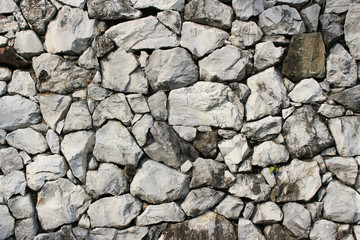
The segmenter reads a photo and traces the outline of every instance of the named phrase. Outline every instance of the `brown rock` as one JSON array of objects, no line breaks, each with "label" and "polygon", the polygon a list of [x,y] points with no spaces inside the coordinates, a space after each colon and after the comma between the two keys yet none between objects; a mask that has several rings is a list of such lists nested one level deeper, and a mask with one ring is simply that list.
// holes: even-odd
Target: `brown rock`
[{"label": "brown rock", "polygon": [[267,240],[296,240],[296,238],[292,237],[290,232],[284,228],[279,224],[272,224],[274,225],[269,225],[265,227],[264,232],[265,235]]},{"label": "brown rock", "polygon": [[0,65],[4,65],[9,67],[18,69],[19,68],[26,68],[30,66],[31,64],[32,63],[28,61],[23,58],[17,54],[14,48],[7,46],[8,47],[0,48]]},{"label": "brown rock", "polygon": [[287,77],[291,80],[296,81],[307,78],[313,77],[317,78],[321,78],[325,77],[325,54],[326,52],[325,47],[321,33],[312,33],[308,34],[294,35],[291,40],[287,55],[283,63],[282,74]]},{"label": "brown rock", "polygon": [[360,112],[360,85],[353,87],[345,90],[339,93],[331,95],[330,98],[335,101],[343,105],[343,106],[356,112]]},{"label": "brown rock", "polygon": [[207,133],[202,133],[198,134],[193,144],[195,148],[205,156],[208,157],[216,157],[217,151],[217,142],[219,139],[216,132],[205,132]]}]

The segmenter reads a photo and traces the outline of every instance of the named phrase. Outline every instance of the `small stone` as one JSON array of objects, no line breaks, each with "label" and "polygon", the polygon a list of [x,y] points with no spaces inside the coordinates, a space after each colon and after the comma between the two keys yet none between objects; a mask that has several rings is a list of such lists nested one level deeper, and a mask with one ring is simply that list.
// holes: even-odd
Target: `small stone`
[{"label": "small stone", "polygon": [[0,82],[0,96],[2,96],[6,94],[7,92],[7,86],[6,82]]},{"label": "small stone", "polygon": [[325,45],[328,47],[330,46],[340,38],[344,33],[344,29],[343,24],[341,19],[338,15],[334,14],[322,14],[319,19],[321,28],[321,31],[323,35]]},{"label": "small stone", "polygon": [[274,224],[270,225],[266,225],[264,229],[264,233],[266,237],[267,240],[275,240],[282,239],[291,240],[295,240],[298,238],[293,237],[292,233],[280,224]]},{"label": "small stone", "polygon": [[180,15],[178,11],[170,10],[166,10],[168,11],[164,11],[157,13],[157,16],[158,20],[171,30],[175,32],[175,33],[179,35],[181,32],[182,24],[182,20]]},{"label": "small stone", "polygon": [[26,192],[26,188],[27,184],[26,185],[25,175],[22,171],[15,170],[6,175],[1,175],[0,178],[0,185],[1,187],[0,192],[3,196],[6,201],[10,199],[13,195],[20,194],[24,196]]},{"label": "small stone", "polygon": [[343,116],[345,113],[345,109],[343,106],[337,105],[332,105],[324,103],[319,107],[318,113],[319,113],[324,116],[328,118],[334,118]]},{"label": "small stone", "polygon": [[27,97],[35,96],[37,92],[35,85],[35,83],[29,72],[20,70],[15,70],[12,75],[12,79],[8,85],[6,90],[10,93],[15,94],[19,94],[24,96]]},{"label": "small stone", "polygon": [[282,221],[283,217],[283,213],[277,204],[272,202],[264,202],[266,203],[261,203],[257,205],[255,210],[253,219],[252,220],[254,224],[270,224]]},{"label": "small stone", "polygon": [[337,152],[336,147],[331,147],[333,148],[328,148],[324,150],[321,152],[321,156],[333,156],[337,155]]},{"label": "small stone", "polygon": [[0,36],[0,47],[3,47],[7,46],[8,40],[6,37]]},{"label": "small stone", "polygon": [[[358,13],[360,10],[360,2],[356,3],[354,3],[349,6],[349,10],[346,16],[344,28],[345,36],[345,40],[348,47],[352,56],[357,60],[360,60],[360,47],[359,32],[355,30],[358,29],[360,25],[359,21],[358,20]],[[347,0],[348,3],[351,0]]]},{"label": "small stone", "polygon": [[99,85],[95,84],[89,84],[87,88],[87,97],[92,100],[101,101],[105,99],[111,95],[112,93],[112,92],[106,89],[99,87]]},{"label": "small stone", "polygon": [[167,203],[156,205],[148,205],[142,214],[137,217],[136,221],[137,225],[141,226],[145,226],[149,225],[156,224],[163,222],[181,222],[185,220],[186,216],[181,207],[174,202],[170,202],[172,203]]},{"label": "small stone", "polygon": [[[308,33],[309,32],[317,32],[318,24],[319,20],[319,16],[321,8],[319,5],[315,4],[312,5],[301,10],[300,14],[302,17],[306,27]],[[308,1],[309,0],[304,0],[306,1],[301,1],[307,3]]]},{"label": "small stone", "polygon": [[89,69],[95,69],[99,70],[99,63],[94,50],[92,47],[88,47],[79,58],[78,61],[79,66],[85,69],[91,70]]},{"label": "small stone", "polygon": [[141,94],[129,94],[131,95],[127,95],[126,97],[128,101],[130,106],[135,113],[146,113],[150,111],[146,100],[144,96]]},{"label": "small stone", "polygon": [[231,36],[229,37],[229,41],[234,45],[238,47],[243,49],[247,47],[253,46],[255,44],[260,41],[263,36],[263,33],[260,28],[255,22],[251,21],[248,22],[244,21],[235,20],[232,25],[231,32]]},{"label": "small stone", "polygon": [[174,129],[180,137],[189,142],[193,141],[195,139],[197,131],[197,129],[193,127],[179,126],[173,126]]},{"label": "small stone", "polygon": [[193,176],[190,183],[190,188],[196,188],[200,187],[207,186],[213,187],[217,189],[222,188],[227,188],[228,186],[225,181],[224,173],[226,169],[226,165],[211,159],[207,159],[199,158],[193,163],[193,167],[192,174]]},{"label": "small stone", "polygon": [[12,146],[25,151],[29,153],[30,154],[36,154],[40,153],[45,152],[48,148],[45,138],[38,132],[34,130],[31,128],[26,128],[24,129],[19,129],[14,131],[10,133],[6,136],[6,140],[10,146]]},{"label": "small stone", "polygon": [[311,216],[312,222],[317,222],[320,217],[322,213],[323,205],[323,203],[321,202],[313,202],[311,203],[306,204],[307,211],[309,211]]},{"label": "small stone", "polygon": [[358,175],[358,165],[355,159],[356,158],[348,157],[334,157],[325,160],[325,163],[328,170],[335,174],[338,179],[347,185],[351,186],[355,184],[356,179]]},{"label": "small stone", "polygon": [[11,212],[13,216],[17,219],[21,219],[33,217],[35,214],[35,207],[31,198],[30,194],[28,194],[24,196],[19,196],[12,198],[8,200],[8,205]]},{"label": "small stone", "polygon": [[116,0],[88,0],[87,3],[88,12],[90,18],[94,18],[100,20],[109,20],[130,19],[134,19],[142,17],[142,12],[136,9],[130,5],[130,1]]},{"label": "small stone", "polygon": [[332,13],[339,14],[347,11],[352,8],[350,6],[352,2],[351,0],[327,0],[326,3],[324,13]]},{"label": "small stone", "polygon": [[34,31],[30,30],[25,30],[27,31],[21,31],[16,33],[16,35],[14,47],[19,55],[20,55],[26,58],[30,58],[34,56],[40,55],[44,50],[41,42]]},{"label": "small stone", "polygon": [[284,145],[275,143],[276,142],[270,141],[266,141],[254,147],[254,150],[252,158],[252,164],[255,165],[262,167],[266,167],[269,165],[275,165],[275,164],[287,162],[289,158],[289,153]]},{"label": "small stone", "polygon": [[186,161],[186,162],[181,165],[180,170],[182,173],[188,173],[193,166],[192,162],[189,160]]},{"label": "small stone", "polygon": [[227,195],[217,206],[215,210],[218,213],[224,216],[228,219],[231,219],[235,220],[239,218],[244,205],[243,201],[240,200],[242,199],[229,195]]},{"label": "small stone", "polygon": [[159,91],[155,93],[148,98],[148,105],[150,109],[152,115],[156,120],[161,121],[161,120],[166,121],[168,116],[167,105],[167,97],[164,91]]},{"label": "small stone", "polygon": [[336,240],[337,238],[337,231],[338,227],[336,223],[323,219],[316,222],[315,223],[313,228],[311,231],[310,235],[310,239],[323,239]]},{"label": "small stone", "polygon": [[284,120],[288,118],[290,115],[291,117],[291,114],[295,111],[295,107],[292,106],[288,108],[282,110],[282,116]]},{"label": "small stone", "polygon": [[263,168],[263,171],[262,169],[261,173],[271,188],[272,188],[276,185],[276,181],[275,176],[272,171],[270,174],[270,168]]},{"label": "small stone", "polygon": [[7,239],[13,235],[14,234],[15,224],[15,220],[11,215],[7,206],[5,205],[0,205],[0,238],[3,239]]},{"label": "small stone", "polygon": [[262,141],[264,141],[269,140],[274,138],[281,132],[282,128],[282,118],[280,117],[275,117],[269,116],[262,119],[252,122],[248,122],[244,123],[241,133],[245,136],[253,140]]},{"label": "small stone", "polygon": [[19,26],[14,16],[10,16],[8,17],[4,17],[0,19],[0,33],[15,32],[20,31]]},{"label": "small stone", "polygon": [[253,239],[262,240],[266,240],[260,229],[257,228],[251,221],[247,219],[239,218],[238,225],[238,239],[241,240]]},{"label": "small stone", "polygon": [[147,136],[150,129],[153,125],[154,124],[154,120],[152,116],[149,114],[145,114],[142,118],[135,123],[132,128],[132,132],[139,146],[141,147],[145,145],[147,141]]},{"label": "small stone", "polygon": [[96,57],[100,58],[103,57],[112,50],[115,46],[114,42],[108,37],[106,35],[102,35],[96,37],[92,45],[96,55]]},{"label": "small stone", "polygon": [[324,102],[326,99],[322,92],[322,89],[317,81],[312,78],[307,79],[301,80],[289,94],[290,99],[295,102],[305,103],[320,102]]},{"label": "small stone", "polygon": [[30,163],[32,160],[28,154],[24,151],[21,151],[19,154],[22,159],[24,164],[26,165]]},{"label": "small stone", "polygon": [[24,17],[37,33],[43,35],[46,31],[47,26],[50,21],[54,18],[57,12],[57,11],[54,5],[48,0],[35,0],[33,1],[21,1],[20,4],[21,11]]},{"label": "small stone", "polygon": [[56,132],[51,129],[49,129],[46,134],[46,140],[51,152],[51,153],[55,154],[59,154],[60,152],[60,144],[59,137],[56,133]]},{"label": "small stone", "polygon": [[9,68],[5,67],[0,67],[0,81],[8,81],[12,79],[12,72]]},{"label": "small stone", "polygon": [[14,170],[21,170],[23,167],[23,161],[19,153],[15,148],[11,147],[6,147],[8,148],[1,148],[0,151],[0,167],[1,171],[5,174],[7,174]]},{"label": "small stone", "polygon": [[225,139],[229,139],[235,136],[237,133],[236,131],[223,129],[219,129],[218,131],[218,135],[223,138]]},{"label": "small stone", "polygon": [[78,101],[71,104],[70,108],[65,119],[63,131],[64,133],[68,133],[74,131],[91,129],[92,127],[92,121],[90,113],[86,102],[82,101]]},{"label": "small stone", "polygon": [[307,238],[308,238],[310,230],[311,225],[311,221],[310,212],[301,205],[297,203],[290,202],[285,204],[282,209],[284,214],[283,225],[291,231],[296,237]]},{"label": "small stone", "polygon": [[255,49],[254,62],[254,66],[257,71],[260,71],[267,68],[272,66],[280,62],[282,58],[284,52],[284,48],[280,47],[275,47],[275,45],[271,42],[262,42],[264,43],[260,43],[256,44]]},{"label": "small stone", "polygon": [[236,0],[232,1],[232,6],[235,12],[237,17],[238,17],[242,20],[248,20],[250,17],[257,16],[264,11],[265,7],[265,1],[263,0]]}]

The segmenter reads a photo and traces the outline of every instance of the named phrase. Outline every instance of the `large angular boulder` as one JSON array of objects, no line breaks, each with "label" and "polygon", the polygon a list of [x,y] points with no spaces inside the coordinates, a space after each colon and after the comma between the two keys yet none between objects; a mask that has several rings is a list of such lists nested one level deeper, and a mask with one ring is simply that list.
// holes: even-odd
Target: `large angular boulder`
[{"label": "large angular boulder", "polygon": [[44,136],[40,133],[31,128],[27,127],[29,128],[19,129],[18,129],[10,133],[6,136],[6,140],[9,145],[21,150],[25,151],[30,154],[36,154],[45,152],[48,148],[48,146]]}]

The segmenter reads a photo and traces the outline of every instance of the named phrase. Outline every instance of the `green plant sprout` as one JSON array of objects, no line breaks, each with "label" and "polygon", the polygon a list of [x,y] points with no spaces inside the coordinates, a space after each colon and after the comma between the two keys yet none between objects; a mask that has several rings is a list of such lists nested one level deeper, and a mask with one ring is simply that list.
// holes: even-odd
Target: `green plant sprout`
[{"label": "green plant sprout", "polygon": [[279,169],[278,166],[277,168],[275,164],[273,167],[272,165],[269,169],[270,174],[271,173],[275,172],[275,175],[278,171]]}]

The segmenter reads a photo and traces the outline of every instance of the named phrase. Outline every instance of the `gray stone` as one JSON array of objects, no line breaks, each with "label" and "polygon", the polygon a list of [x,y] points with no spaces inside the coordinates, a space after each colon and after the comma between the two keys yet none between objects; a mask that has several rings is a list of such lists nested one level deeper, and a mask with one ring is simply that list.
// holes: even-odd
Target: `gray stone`
[{"label": "gray stone", "polygon": [[117,93],[112,95],[99,103],[100,104],[96,107],[94,112],[92,116],[93,120],[93,124],[95,127],[99,127],[104,124],[107,120],[115,119],[120,120],[123,124],[128,125],[130,124],[132,119],[133,119],[133,114],[124,94],[120,93]]},{"label": "gray stone", "polygon": [[217,144],[219,140],[219,138],[216,131],[201,132],[199,129],[199,132],[193,142],[193,146],[202,154],[206,157],[212,158],[216,157],[216,156],[218,152],[217,148]]},{"label": "gray stone", "polygon": [[6,131],[5,131],[1,129],[0,130],[0,145],[4,145],[6,142],[6,138],[5,140],[6,137],[6,133],[7,135]]},{"label": "gray stone", "polygon": [[229,41],[234,45],[243,49],[247,47],[249,47],[260,41],[263,36],[263,33],[260,28],[255,22],[251,21],[247,22],[245,21],[235,20],[232,25],[231,32],[231,36],[229,37]]},{"label": "gray stone", "polygon": [[11,80],[12,76],[12,72],[9,68],[5,67],[0,67],[0,81],[7,81]]},{"label": "gray stone", "polygon": [[108,97],[112,94],[112,92],[106,89],[100,87],[96,84],[89,84],[87,88],[87,94],[88,98],[92,100],[101,101]]},{"label": "gray stone", "polygon": [[330,98],[336,102],[340,103],[340,104],[349,109],[356,112],[360,112],[360,104],[359,106],[360,100],[360,86],[356,86],[351,88],[346,89],[341,92],[330,95]]},{"label": "gray stone", "polygon": [[0,167],[1,171],[5,174],[7,174],[14,170],[21,170],[23,167],[23,161],[19,153],[16,149],[12,147],[7,147],[9,148],[1,148],[0,151]]},{"label": "gray stone", "polygon": [[39,220],[41,225],[44,230],[54,229],[64,224],[69,224],[77,221],[80,217],[86,210],[89,207],[91,198],[88,196],[82,187],[75,185],[66,179],[61,178],[55,181],[51,181],[46,183],[38,194],[37,203],[36,207]]},{"label": "gray stone", "polygon": [[141,167],[137,169],[135,176],[130,186],[130,190],[131,194],[142,199],[143,200],[154,204],[172,201],[185,198],[189,191],[189,185],[190,179],[186,175],[179,172],[163,164],[156,162],[152,160],[148,160],[143,163]]},{"label": "gray stone", "polygon": [[230,28],[232,23],[233,17],[233,11],[231,7],[217,0],[207,0],[203,1],[199,0],[193,0],[188,3],[185,6],[184,12],[184,16],[185,20],[189,20],[194,22],[224,29]]},{"label": "gray stone", "polygon": [[0,14],[8,14],[14,12],[16,10],[18,10],[18,6],[16,4],[13,0],[5,0],[0,3]]},{"label": "gray stone", "polygon": [[342,45],[336,44],[330,49],[330,53],[327,59],[327,74],[326,79],[330,84],[331,87],[352,87],[356,85],[357,79],[357,67],[355,59],[348,53]]},{"label": "gray stone", "polygon": [[10,16],[8,17],[7,17],[0,19],[0,33],[15,32],[19,31],[19,27],[17,22],[14,16]]},{"label": "gray stone", "polygon": [[280,112],[281,108],[285,107],[289,104],[289,100],[287,95],[285,86],[284,86],[282,77],[278,71],[274,68],[270,68],[248,78],[247,84],[251,91],[251,93],[247,100],[245,107],[246,107],[246,117],[247,121],[255,120],[259,119],[268,115],[275,115]]},{"label": "gray stone", "polygon": [[279,224],[273,224],[271,225],[266,225],[264,229],[264,235],[265,235],[267,240],[275,240],[282,239],[291,240],[295,240],[298,238],[293,237],[293,236],[290,231],[286,229],[286,228]]},{"label": "gray stone", "polygon": [[15,228],[15,238],[18,239],[26,240],[29,239],[35,239],[35,237],[38,231],[39,227],[38,222],[36,217],[34,217],[30,218],[24,219],[17,221]]},{"label": "gray stone", "polygon": [[110,194],[114,196],[123,194],[129,191],[129,185],[125,177],[124,171],[115,165],[107,163],[101,163],[98,169],[93,171],[88,171],[86,177],[86,187],[85,185],[86,190],[92,197],[97,199],[100,196],[106,194]]},{"label": "gray stone", "polygon": [[304,79],[299,82],[289,94],[290,99],[295,102],[306,103],[321,102],[325,102],[326,98],[323,93],[320,85],[317,81],[312,78],[307,78],[309,79]]},{"label": "gray stone", "polygon": [[322,214],[323,204],[322,202],[313,202],[306,204],[306,207],[308,211],[309,211],[311,216],[312,222],[316,222],[320,218]]},{"label": "gray stone", "polygon": [[109,20],[130,19],[134,19],[142,17],[142,12],[136,9],[130,5],[130,1],[118,0],[88,0],[87,5],[89,17],[101,20]]},{"label": "gray stone", "polygon": [[157,120],[162,121],[160,120],[166,121],[168,116],[167,105],[167,97],[163,90],[162,92],[161,90],[155,93],[148,98],[148,105],[150,109],[151,113],[152,116]]},{"label": "gray stone", "polygon": [[281,132],[282,128],[282,118],[280,117],[275,117],[269,116],[262,119],[256,121],[244,123],[242,130],[241,128],[241,133],[245,136],[253,140],[263,141],[272,139],[274,138]]},{"label": "gray stone", "polygon": [[[119,49],[107,55],[100,61],[102,72],[102,78],[103,76],[102,85],[103,87],[112,90],[122,92],[128,92],[147,93],[147,81],[143,72],[138,68],[140,63],[133,53],[128,53],[123,49],[119,48]],[[119,64],[123,65],[124,62],[128,63],[123,66],[124,67],[118,68]],[[138,86],[134,89],[133,85]]]},{"label": "gray stone", "polygon": [[218,129],[218,135],[223,138],[225,139],[229,139],[235,136],[237,133],[236,131],[223,129]]},{"label": "gray stone", "polygon": [[301,205],[297,203],[290,202],[285,204],[282,209],[284,214],[283,225],[287,228],[297,237],[304,238],[308,238],[309,236],[310,229],[311,225],[311,221],[310,212]]},{"label": "gray stone", "polygon": [[264,11],[265,7],[265,1],[263,0],[235,0],[233,1],[232,2],[232,6],[235,12],[237,17],[238,17],[242,20],[247,20],[251,17],[253,16],[257,16]]},{"label": "gray stone", "polygon": [[252,216],[255,209],[255,206],[253,202],[250,202],[246,203],[244,210],[242,214],[245,219],[250,219]]},{"label": "gray stone", "polygon": [[335,140],[336,147],[338,152],[341,156],[354,156],[360,154],[360,148],[358,144],[357,144],[360,139],[360,135],[358,130],[360,126],[360,117],[356,116],[347,116],[345,117],[334,118],[329,120],[329,128]]},{"label": "gray stone", "polygon": [[166,26],[171,30],[175,32],[175,33],[179,35],[181,32],[182,24],[182,20],[180,15],[179,12],[171,10],[166,10],[168,11],[163,11],[158,13],[157,16],[158,20]]},{"label": "gray stone", "polygon": [[123,126],[120,122],[116,121],[110,121],[106,124],[96,132],[96,143],[93,152],[94,156],[98,161],[119,164],[127,166],[132,166],[136,167],[140,158],[143,156],[143,152],[125,126]]},{"label": "gray stone", "polygon": [[[309,32],[317,32],[318,24],[319,20],[319,16],[321,8],[319,5],[315,4],[312,5],[307,7],[301,10],[300,15],[301,15],[306,27],[308,33]],[[307,0],[299,0],[303,2],[303,3],[307,3],[309,1]]]},{"label": "gray stone", "polygon": [[337,238],[337,233],[338,227],[336,223],[323,219],[314,223],[313,229],[311,230],[310,237],[311,240],[325,239],[332,240],[336,240]]},{"label": "gray stone", "polygon": [[63,132],[66,133],[74,131],[91,129],[92,127],[92,120],[88,107],[87,103],[83,101],[79,101],[71,104],[70,108],[65,119],[64,125]]},{"label": "gray stone", "polygon": [[299,9],[307,3],[308,3],[309,0],[276,0],[274,1],[278,4],[286,4],[288,5],[296,8]]},{"label": "gray stone", "polygon": [[244,206],[244,205],[243,201],[239,198],[235,197],[231,195],[227,195],[224,199],[220,201],[215,210],[218,213],[224,216],[228,219],[232,219],[234,220],[238,219],[242,210]]},{"label": "gray stone", "polygon": [[280,163],[284,163],[288,161],[289,157],[289,153],[284,145],[276,143],[273,141],[266,141],[254,147],[254,149],[252,159],[252,165],[256,165],[262,167],[266,167],[270,165],[274,165]]},{"label": "gray stone", "polygon": [[282,221],[283,217],[283,213],[277,204],[272,202],[267,202],[263,203],[259,203],[256,207],[255,211],[254,212],[254,216],[252,220],[254,224],[270,224]]},{"label": "gray stone", "polygon": [[150,112],[147,102],[145,98],[142,94],[131,94],[126,96],[128,102],[130,106],[135,113],[143,114],[144,113]]},{"label": "gray stone", "polygon": [[176,48],[165,50],[156,50],[151,54],[149,58],[148,63],[145,69],[146,76],[152,89],[155,91],[160,90],[170,90],[187,86],[197,81],[198,79],[198,67],[194,62],[190,54],[184,49],[179,47],[180,48]]},{"label": "gray stone", "polygon": [[87,70],[94,69],[99,69],[99,64],[95,51],[92,47],[88,47],[82,54],[79,58],[78,61],[79,66],[85,69],[89,69]]},{"label": "gray stone", "polygon": [[299,201],[309,201],[318,191],[322,184],[320,174],[320,170],[318,166],[317,162],[313,161],[309,162],[301,161],[297,159],[293,159],[289,165],[280,168],[276,176],[277,185],[273,189],[271,195],[272,201],[276,202]]},{"label": "gray stone", "polygon": [[319,113],[324,116],[328,118],[331,118],[340,117],[344,115],[346,110],[345,109],[343,106],[337,105],[332,105],[324,103],[323,105],[322,103],[318,111],[318,113]]},{"label": "gray stone", "polygon": [[51,129],[55,130],[59,122],[64,119],[69,108],[72,100],[71,97],[62,95],[38,95],[36,98],[40,104],[40,108],[42,116],[43,116],[44,120]]},{"label": "gray stone", "polygon": [[321,28],[321,30],[324,40],[325,45],[328,47],[330,46],[340,38],[344,33],[344,29],[343,24],[341,19],[338,15],[334,14],[322,14],[319,19]]},{"label": "gray stone", "polygon": [[262,240],[266,240],[260,229],[257,228],[251,221],[247,219],[239,218],[238,225],[238,239],[241,240],[253,239]]},{"label": "gray stone", "polygon": [[174,130],[176,131],[179,136],[185,140],[190,142],[194,140],[196,136],[197,130],[197,129],[193,127],[179,126],[173,126]]},{"label": "gray stone", "polygon": [[327,187],[325,196],[323,200],[324,205],[323,212],[323,217],[329,220],[344,223],[355,223],[359,221],[360,197],[359,193],[354,190],[348,186],[344,185],[337,181],[331,181]]},{"label": "gray stone", "polygon": [[33,66],[38,82],[38,90],[41,92],[51,92],[61,94],[66,94],[71,93],[80,88],[86,87],[90,82],[92,78],[92,72],[76,66],[73,62],[66,60],[60,56],[54,55],[47,53],[43,53],[42,55],[33,58]]},{"label": "gray stone", "polygon": [[133,226],[135,227],[130,227],[126,229],[122,230],[118,230],[116,234],[116,239],[118,240],[137,239],[142,239],[148,234],[149,230],[147,227],[143,227]]},{"label": "gray stone", "polygon": [[24,129],[19,129],[14,131],[10,133],[6,136],[6,141],[7,141],[9,145],[21,150],[25,151],[30,154],[36,154],[40,153],[45,152],[48,148],[45,138],[40,133],[36,131],[31,128],[26,128]]},{"label": "gray stone", "polygon": [[45,45],[48,52],[55,54],[55,53],[74,54],[81,54],[90,44],[93,38],[96,37],[97,33],[95,24],[95,20],[89,20],[87,12],[86,12],[78,8],[71,8],[65,5],[59,12],[55,20],[49,23],[45,37]]},{"label": "gray stone", "polygon": [[207,159],[199,158],[193,163],[192,177],[193,176],[190,183],[190,188],[197,188],[199,187],[208,186],[216,188],[227,188],[228,186],[225,181],[224,173],[226,169],[226,165],[211,159]]},{"label": "gray stone", "polygon": [[7,206],[5,205],[0,205],[0,238],[2,239],[6,239],[10,237],[14,234],[15,224],[15,220],[11,215]]},{"label": "gray stone", "polygon": [[131,2],[134,6],[135,8],[140,9],[152,7],[162,10],[172,10],[183,11],[185,2],[184,0],[161,0],[157,1],[147,0],[131,0]]},{"label": "gray stone", "polygon": [[7,46],[8,40],[6,37],[0,36],[0,47],[3,47]]},{"label": "gray stone", "polygon": [[46,181],[55,180],[66,175],[68,168],[65,161],[64,157],[57,155],[38,155],[33,158],[33,162],[29,163],[26,168],[26,174],[27,184],[29,188],[35,191],[40,190],[43,185],[44,185]]},{"label": "gray stone", "polygon": [[30,194],[28,194],[24,196],[19,196],[12,198],[8,200],[8,206],[13,216],[17,219],[21,219],[33,217],[35,214],[35,207],[34,205]]},{"label": "gray stone", "polygon": [[51,152],[51,153],[55,154],[59,154],[60,152],[60,143],[59,136],[51,129],[49,129],[46,134],[46,140],[48,145]]},{"label": "gray stone", "polygon": [[15,70],[13,73],[12,78],[7,87],[7,91],[10,93],[14,94],[18,94],[22,95],[26,97],[30,97],[36,95],[37,91],[35,85],[35,83],[29,72],[20,70]]},{"label": "gray stone", "polygon": [[182,204],[181,203],[181,208],[183,209],[187,216],[195,217],[204,213],[214,206],[224,197],[225,193],[209,188],[205,187],[197,189],[191,190],[184,200]]},{"label": "gray stone", "polygon": [[356,60],[360,60],[360,41],[359,32],[355,30],[358,29],[360,25],[359,21],[358,20],[358,13],[360,10],[360,2],[356,3],[354,3],[349,6],[349,10],[346,16],[345,25],[344,24],[345,39],[346,43],[349,48],[351,54]]},{"label": "gray stone", "polygon": [[162,222],[181,222],[185,220],[186,219],[186,215],[185,214],[179,205],[174,202],[170,202],[172,203],[167,203],[156,205],[148,205],[141,215],[137,216],[136,222],[138,226],[144,226],[161,223]]},{"label": "gray stone", "polygon": [[200,58],[207,54],[211,53],[216,49],[222,47],[225,43],[225,41],[230,35],[226,32],[217,28],[211,27],[206,26],[191,22],[185,22],[182,27],[181,38],[180,42],[181,46],[186,48],[193,54],[197,57]]},{"label": "gray stone", "polygon": [[[289,151],[292,156],[297,158],[304,157],[311,157],[319,153],[326,148],[332,146],[334,140],[329,131],[324,123],[320,121],[318,114],[309,106],[303,106],[303,107],[296,109],[292,115],[286,119],[283,128],[284,137],[287,139],[286,143]],[[295,128],[292,126],[298,126]]]},{"label": "gray stone", "polygon": [[39,38],[37,37],[36,33],[31,30],[27,30],[25,31],[21,31],[16,33],[16,35],[14,47],[19,55],[20,55],[26,58],[30,58],[34,56],[40,55],[44,50],[41,42]]},{"label": "gray stone", "polygon": [[88,156],[93,149],[95,142],[95,133],[92,131],[79,131],[65,135],[61,143],[61,151],[65,157],[67,161],[74,176],[78,179],[83,183],[85,182],[86,173],[87,169],[88,161]]},{"label": "gray stone", "polygon": [[56,0],[64,4],[69,6],[83,9],[86,3],[86,0]]},{"label": "gray stone", "polygon": [[196,126],[202,125],[205,126],[211,126],[223,128],[229,128],[240,129],[242,124],[243,114],[243,107],[236,95],[232,92],[230,88],[225,85],[219,83],[201,82],[197,82],[193,86],[170,91],[169,97],[169,124],[173,125]]},{"label": "gray stone", "polygon": [[356,179],[358,175],[358,165],[355,159],[356,158],[348,157],[334,157],[332,158],[326,159],[325,162],[327,169],[333,173],[338,179],[347,185],[351,186],[355,184]]},{"label": "gray stone", "polygon": [[107,36],[106,35],[102,35],[96,37],[92,45],[93,50],[94,49],[96,56],[97,57],[99,58],[104,56],[109,52],[115,47],[115,43]]},{"label": "gray stone", "polygon": [[352,8],[350,6],[352,2],[351,0],[327,0],[326,3],[324,13],[332,13],[339,14],[347,11]]},{"label": "gray stone", "polygon": [[175,33],[165,27],[157,18],[153,16],[147,17],[118,24],[108,29],[105,33],[105,35],[114,41],[117,46],[122,48],[126,50],[132,50],[153,49],[157,49],[167,47],[175,47],[179,45],[177,37]]},{"label": "gray stone", "polygon": [[257,71],[260,71],[272,66],[280,62],[282,58],[284,52],[284,48],[280,47],[275,47],[274,43],[267,41],[269,42],[265,42],[256,44],[255,49],[254,62],[254,66]]},{"label": "gray stone", "polygon": [[142,118],[135,123],[132,128],[132,133],[134,136],[137,142],[140,147],[144,146],[147,141],[147,136],[150,129],[153,125],[154,124],[154,120],[152,116],[149,114],[145,114]]},{"label": "gray stone", "polygon": [[265,201],[269,198],[271,189],[261,174],[238,174],[236,178],[236,180],[233,186],[229,188],[229,193],[230,193],[238,197],[246,197],[257,202]]},{"label": "gray stone", "polygon": [[34,102],[18,95],[13,96],[5,96],[0,98],[0,128],[4,130],[9,131],[19,128],[29,126],[33,124],[39,123],[41,119],[40,110],[39,106]]},{"label": "gray stone", "polygon": [[251,54],[246,51],[242,51],[236,47],[231,45],[228,45],[220,49],[216,50],[208,56],[199,61],[200,75],[200,79],[207,81],[218,81],[222,82],[235,81],[240,81],[246,77],[251,71],[252,67],[251,58]]},{"label": "gray stone", "polygon": [[26,192],[26,185],[25,175],[22,171],[15,170],[6,175],[1,175],[0,178],[0,185],[1,187],[0,192],[6,201],[11,197],[16,194],[20,194],[24,196]]},{"label": "gray stone", "polygon": [[129,194],[119,196],[103,198],[92,203],[89,207],[87,212],[90,218],[92,228],[99,227],[125,227],[135,218],[140,214],[142,204],[140,200],[135,198]]}]

